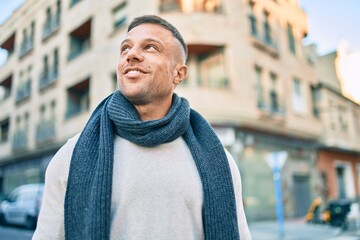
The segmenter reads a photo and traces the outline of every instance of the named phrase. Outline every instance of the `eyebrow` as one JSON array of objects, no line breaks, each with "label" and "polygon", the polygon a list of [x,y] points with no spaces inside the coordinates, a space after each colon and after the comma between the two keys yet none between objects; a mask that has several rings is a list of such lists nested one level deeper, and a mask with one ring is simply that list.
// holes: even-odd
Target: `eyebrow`
[{"label": "eyebrow", "polygon": [[[164,46],[164,42],[163,44],[161,41],[151,38],[147,38],[142,41],[147,42],[154,42],[160,44],[162,46]],[[126,39],[122,41],[120,45],[122,45],[127,42],[133,42],[129,39]]]}]

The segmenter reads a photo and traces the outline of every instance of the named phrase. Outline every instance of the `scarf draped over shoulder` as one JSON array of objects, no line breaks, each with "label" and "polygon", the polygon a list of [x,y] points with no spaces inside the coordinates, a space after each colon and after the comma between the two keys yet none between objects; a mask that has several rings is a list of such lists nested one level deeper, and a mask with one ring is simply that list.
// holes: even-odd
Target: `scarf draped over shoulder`
[{"label": "scarf draped over shoulder", "polygon": [[89,240],[110,240],[110,220],[113,164],[114,152],[114,138],[115,134],[136,144],[147,147],[155,147],[161,144],[168,143],[180,137],[184,139],[191,153],[199,173],[203,190],[203,223],[205,240],[235,240],[240,239],[237,221],[236,204],[231,174],[226,154],[223,147],[212,128],[204,118],[190,107],[186,99],[173,95],[172,104],[166,116],[160,120],[141,121],[135,108],[120,92],[118,90],[101,102],[92,114],[81,134],[75,147],[71,160],[64,206],[65,240],[72,240],[84,239]]}]

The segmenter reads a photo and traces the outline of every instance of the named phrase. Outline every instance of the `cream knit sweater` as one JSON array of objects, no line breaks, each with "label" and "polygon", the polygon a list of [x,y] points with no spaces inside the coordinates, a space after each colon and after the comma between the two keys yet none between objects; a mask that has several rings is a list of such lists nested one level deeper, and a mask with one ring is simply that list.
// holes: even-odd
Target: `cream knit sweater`
[{"label": "cream knit sweater", "polygon": [[[202,207],[203,201],[201,180],[190,152],[183,139],[179,138],[172,142],[152,148],[141,147],[117,136],[114,142],[114,161],[111,214],[111,240],[204,240],[202,217]],[[32,240],[64,240],[64,203],[69,167],[73,150],[79,135],[69,139],[55,155],[48,166],[46,173],[44,198],[38,221],[38,225]],[[230,154],[226,152],[229,161],[234,187],[237,206],[239,231],[241,240],[250,240],[251,238],[244,212],[241,191],[241,178],[236,164]]]}]

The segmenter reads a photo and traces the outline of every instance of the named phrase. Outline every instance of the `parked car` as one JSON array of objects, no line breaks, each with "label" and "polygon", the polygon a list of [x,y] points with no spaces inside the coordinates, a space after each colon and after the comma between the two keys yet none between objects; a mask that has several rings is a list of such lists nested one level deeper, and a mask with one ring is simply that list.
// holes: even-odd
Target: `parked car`
[{"label": "parked car", "polygon": [[11,191],[9,195],[1,202],[0,207],[0,224],[6,224],[21,225],[29,229],[35,229],[39,212],[41,206],[44,188],[44,184],[40,183],[36,184],[28,184],[20,186]]}]

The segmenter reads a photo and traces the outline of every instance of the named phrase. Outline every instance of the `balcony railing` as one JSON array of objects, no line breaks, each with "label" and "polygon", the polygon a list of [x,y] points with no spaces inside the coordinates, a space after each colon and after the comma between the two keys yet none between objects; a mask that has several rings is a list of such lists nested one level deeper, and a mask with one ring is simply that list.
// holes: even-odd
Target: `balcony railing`
[{"label": "balcony railing", "polygon": [[12,147],[13,151],[16,151],[26,149],[28,145],[28,132],[25,130],[17,130],[14,135],[13,138]]},{"label": "balcony railing", "polygon": [[71,7],[75,5],[79,2],[81,1],[79,0],[71,0],[70,3],[70,7]]},{"label": "balcony railing", "polygon": [[4,90],[4,94],[2,98],[0,98],[0,103],[6,101],[11,95],[11,89],[9,88],[5,88]]},{"label": "balcony railing", "polygon": [[260,110],[267,112],[273,115],[275,114],[278,115],[283,116],[285,115],[285,111],[284,107],[278,104],[264,102],[264,101],[259,100],[257,105]]},{"label": "balcony railing", "polygon": [[34,42],[32,37],[28,37],[26,38],[25,38],[21,44],[19,52],[19,56],[20,58],[24,56],[32,50],[34,46]]},{"label": "balcony railing", "polygon": [[171,2],[162,3],[160,6],[160,11],[163,12],[176,11],[180,11],[181,9],[180,5],[175,1],[169,1]]},{"label": "balcony railing", "polygon": [[39,82],[39,90],[41,91],[48,87],[57,81],[58,77],[58,71],[57,67],[54,67],[50,69],[52,70],[43,71],[40,75]]},{"label": "balcony railing", "polygon": [[160,12],[177,12],[181,11],[192,12],[215,13],[221,13],[223,12],[221,2],[219,1],[213,1],[202,4],[195,4],[191,6],[187,6],[185,11],[184,6],[185,5],[176,0],[168,0],[162,2],[159,7]]},{"label": "balcony railing", "polygon": [[42,38],[43,40],[46,39],[54,33],[55,33],[58,28],[59,28],[60,24],[60,15],[58,12],[57,14],[50,18],[44,25],[43,29]]},{"label": "balcony railing", "polygon": [[84,43],[74,46],[73,45],[68,56],[68,61],[70,61],[77,57],[83,53],[90,49],[90,39],[87,39]]},{"label": "balcony railing", "polygon": [[255,16],[251,14],[249,17],[250,25],[250,31],[251,35],[254,39],[253,44],[259,49],[269,53],[270,55],[274,57],[278,57],[279,53],[278,45],[274,39],[274,33],[270,27],[270,25],[264,23],[263,31],[260,32],[257,26],[257,21]]},{"label": "balcony railing", "polygon": [[18,87],[16,93],[16,103],[20,102],[30,97],[31,93],[31,79],[30,79],[23,84]]},{"label": "balcony railing", "polygon": [[53,118],[49,120],[43,120],[37,125],[36,132],[36,142],[38,143],[42,143],[47,142],[53,139],[56,135],[56,122],[54,118]]}]

